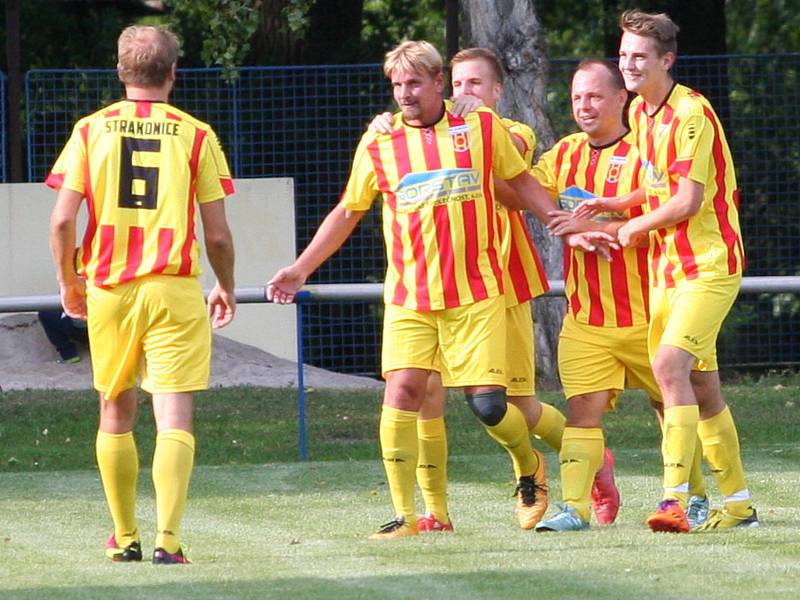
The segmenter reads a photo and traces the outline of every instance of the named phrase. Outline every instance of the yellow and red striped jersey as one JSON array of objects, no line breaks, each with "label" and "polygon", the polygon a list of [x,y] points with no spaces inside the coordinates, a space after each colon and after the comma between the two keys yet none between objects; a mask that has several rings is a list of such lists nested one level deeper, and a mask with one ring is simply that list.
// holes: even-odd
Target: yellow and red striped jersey
[{"label": "yellow and red striped jersey", "polygon": [[675,84],[664,102],[653,115],[648,115],[641,97],[635,98],[630,109],[630,120],[645,170],[646,210],[651,210],[667,202],[677,192],[679,179],[684,177],[704,185],[704,197],[699,213],[673,226],[661,228],[650,233],[650,256],[652,283],[658,287],[674,287],[678,282],[697,278],[732,275],[743,271],[745,260],[738,211],[739,198],[733,161],[721,123],[707,99],[686,86]]},{"label": "yellow and red striped jersey", "polygon": [[421,311],[430,311],[466,305],[503,294],[503,261],[499,228],[500,217],[494,199],[493,176],[509,180],[526,170],[526,165],[498,117],[488,109],[482,108],[464,117],[455,117],[449,111],[451,105],[446,102],[443,117],[432,126],[420,128],[403,124],[401,113],[395,114],[392,134],[381,134],[369,131],[363,135],[356,151],[350,176],[339,203],[347,210],[368,211],[379,192],[383,197],[382,216],[387,258],[384,298],[387,303]]},{"label": "yellow and red striped jersey", "polygon": [[196,276],[200,274],[199,251],[196,235],[196,203],[216,201],[235,191],[224,155],[214,132],[208,125],[168,104],[159,102],[122,100],[79,120],[45,182],[49,187],[69,189],[83,194],[87,201],[88,224],[78,255],[78,272],[96,286],[109,287],[149,274]]},{"label": "yellow and red striped jersey", "polygon": [[[579,322],[593,326],[622,327],[646,324],[649,320],[647,248],[629,248],[612,251],[611,263],[595,254],[569,248],[565,243],[564,253],[565,290],[571,314]],[[585,133],[576,133],[564,137],[542,156],[532,170],[533,175],[558,202],[562,209],[572,210],[587,198],[619,196],[640,187],[642,174],[640,158],[630,132],[620,139],[603,147],[593,147]],[[619,217],[628,218],[642,214],[642,207],[634,207]]]},{"label": "yellow and red striped jersey", "polygon": [[[501,234],[503,253],[505,260],[505,288],[506,306],[511,307],[530,300],[548,291],[550,287],[542,261],[532,239],[524,214],[520,211],[510,210],[498,203],[498,208],[501,212]],[[530,168],[536,146],[536,139],[533,131],[528,125],[502,117],[501,121],[514,138],[518,139],[523,146],[522,157]]]}]

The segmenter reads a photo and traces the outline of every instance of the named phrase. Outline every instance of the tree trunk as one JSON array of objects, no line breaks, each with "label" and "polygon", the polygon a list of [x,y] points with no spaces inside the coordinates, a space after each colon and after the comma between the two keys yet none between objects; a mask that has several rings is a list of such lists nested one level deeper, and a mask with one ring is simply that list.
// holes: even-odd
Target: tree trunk
[{"label": "tree trunk", "polygon": [[[539,152],[550,147],[555,140],[552,124],[547,113],[547,89],[549,74],[549,63],[543,29],[537,15],[533,0],[461,0],[466,16],[464,29],[466,45],[488,47],[498,53],[507,73],[498,109],[502,115],[529,124],[536,132]],[[553,387],[557,385],[556,351],[559,331],[565,308],[564,300],[560,298],[543,298],[535,302],[536,329],[537,382],[544,387]],[[529,218],[534,240],[551,279],[563,279],[563,255],[560,240],[551,237],[538,221]]]}]

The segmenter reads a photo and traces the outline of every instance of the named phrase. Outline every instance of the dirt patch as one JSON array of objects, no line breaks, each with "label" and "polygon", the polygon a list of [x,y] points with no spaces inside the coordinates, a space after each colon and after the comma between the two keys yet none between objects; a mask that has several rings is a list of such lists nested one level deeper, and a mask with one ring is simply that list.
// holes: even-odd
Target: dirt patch
[{"label": "dirt patch", "polygon": [[[57,362],[58,354],[46,338],[35,314],[20,314],[0,318],[0,390],[39,389],[92,389],[90,365],[87,348],[80,348],[82,361],[74,364],[61,364]],[[268,387],[297,387],[297,363],[274,356],[257,348],[214,335],[213,343],[211,387],[227,387],[245,385]],[[344,389],[359,389],[382,388],[382,382],[368,378],[340,374],[307,365],[304,370],[304,383],[306,387]]]}]

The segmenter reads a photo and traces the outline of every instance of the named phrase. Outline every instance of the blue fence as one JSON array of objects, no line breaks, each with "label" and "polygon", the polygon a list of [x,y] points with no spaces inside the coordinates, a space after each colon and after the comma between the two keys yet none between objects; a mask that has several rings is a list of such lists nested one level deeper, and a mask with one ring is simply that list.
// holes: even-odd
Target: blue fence
[{"label": "blue fence", "polygon": [[[174,104],[213,124],[222,141],[236,177],[294,177],[298,247],[302,249],[337,198],[346,179],[353,150],[370,116],[391,106],[389,88],[379,65],[334,66],[242,69],[230,84],[217,69],[181,69],[173,99]],[[797,275],[800,252],[800,206],[795,197],[800,175],[800,121],[795,117],[800,55],[785,55],[681,57],[675,77],[710,97],[723,120],[736,162],[742,194],[742,218],[749,263],[748,275]],[[121,96],[114,70],[50,70],[29,72],[26,77],[28,175],[30,181],[42,181],[76,119]],[[726,324],[720,344],[722,364],[730,366],[775,366],[800,364],[800,301],[792,294],[763,294],[740,299]],[[380,306],[363,303],[309,306],[305,309],[304,347],[307,363],[346,372],[377,373],[379,365]],[[342,251],[313,278],[318,283],[381,281],[385,266],[378,211],[372,211]],[[554,60],[551,67],[550,112],[558,135],[573,131],[567,85],[575,60]]]}]

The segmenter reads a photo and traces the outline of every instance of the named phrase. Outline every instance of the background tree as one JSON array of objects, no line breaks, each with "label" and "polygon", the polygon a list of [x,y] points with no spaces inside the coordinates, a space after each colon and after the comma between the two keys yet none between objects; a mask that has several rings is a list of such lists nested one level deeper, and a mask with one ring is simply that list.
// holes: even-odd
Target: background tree
[{"label": "background tree", "polygon": [[[503,62],[507,75],[499,108],[502,115],[530,124],[536,132],[539,151],[550,147],[555,142],[555,135],[549,118],[547,97],[549,64],[543,28],[538,18],[534,0],[461,0],[465,13],[465,45],[487,47],[494,49]],[[546,385],[556,382],[556,347],[565,305],[563,299],[546,298],[535,301],[536,317],[537,373]],[[554,279],[563,278],[563,255],[560,241],[550,236],[542,225],[529,219],[535,242],[540,251],[549,276]]]}]

